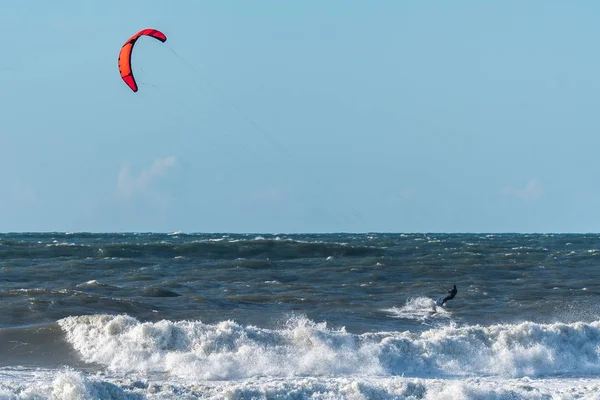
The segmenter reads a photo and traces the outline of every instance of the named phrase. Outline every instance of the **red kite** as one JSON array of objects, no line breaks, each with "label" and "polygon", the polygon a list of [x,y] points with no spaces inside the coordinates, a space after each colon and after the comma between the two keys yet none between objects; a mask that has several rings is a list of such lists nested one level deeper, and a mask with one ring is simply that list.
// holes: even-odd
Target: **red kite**
[{"label": "red kite", "polygon": [[130,88],[136,93],[138,89],[132,70],[131,63],[131,56],[133,48],[137,40],[142,36],[150,36],[164,43],[166,40],[166,35],[159,31],[154,29],[144,29],[134,35],[123,45],[119,55],[118,64],[121,77]]}]

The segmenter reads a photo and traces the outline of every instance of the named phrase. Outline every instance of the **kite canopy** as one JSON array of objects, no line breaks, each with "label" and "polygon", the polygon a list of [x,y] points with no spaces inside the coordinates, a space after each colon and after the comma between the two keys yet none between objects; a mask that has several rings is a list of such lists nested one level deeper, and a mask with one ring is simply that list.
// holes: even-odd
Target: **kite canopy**
[{"label": "kite canopy", "polygon": [[121,77],[130,88],[135,92],[137,92],[138,88],[137,84],[133,75],[131,64],[131,57],[134,45],[140,36],[150,36],[164,43],[166,40],[166,35],[159,31],[154,29],[143,29],[131,37],[122,47],[119,55],[118,64]]}]

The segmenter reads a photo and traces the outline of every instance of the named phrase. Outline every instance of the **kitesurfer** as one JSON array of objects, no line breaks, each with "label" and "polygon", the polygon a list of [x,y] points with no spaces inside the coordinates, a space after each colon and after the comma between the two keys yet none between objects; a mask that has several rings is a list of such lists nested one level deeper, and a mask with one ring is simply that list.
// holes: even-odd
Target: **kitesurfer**
[{"label": "kitesurfer", "polygon": [[452,290],[448,291],[449,295],[444,298],[441,303],[442,306],[449,300],[453,299],[456,295],[457,294],[457,290],[456,285],[454,285]]}]

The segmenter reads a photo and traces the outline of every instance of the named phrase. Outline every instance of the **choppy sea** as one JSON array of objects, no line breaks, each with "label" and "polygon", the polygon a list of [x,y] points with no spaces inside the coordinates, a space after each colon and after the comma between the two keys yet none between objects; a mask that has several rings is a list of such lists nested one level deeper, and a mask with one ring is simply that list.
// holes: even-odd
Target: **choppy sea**
[{"label": "choppy sea", "polygon": [[[163,234],[26,233],[0,235],[0,399],[600,399],[600,235],[588,234],[187,234]],[[442,308],[434,302],[456,283],[458,294]]]}]

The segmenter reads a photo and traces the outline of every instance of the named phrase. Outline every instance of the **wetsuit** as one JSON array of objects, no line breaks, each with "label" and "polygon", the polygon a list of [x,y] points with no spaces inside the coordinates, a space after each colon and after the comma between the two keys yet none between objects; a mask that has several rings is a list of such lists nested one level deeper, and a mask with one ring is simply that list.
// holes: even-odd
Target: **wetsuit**
[{"label": "wetsuit", "polygon": [[443,305],[449,300],[453,299],[457,293],[457,290],[456,285],[454,285],[452,290],[448,292],[450,293],[450,294],[442,300],[442,305]]}]

